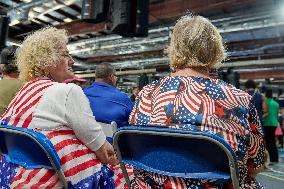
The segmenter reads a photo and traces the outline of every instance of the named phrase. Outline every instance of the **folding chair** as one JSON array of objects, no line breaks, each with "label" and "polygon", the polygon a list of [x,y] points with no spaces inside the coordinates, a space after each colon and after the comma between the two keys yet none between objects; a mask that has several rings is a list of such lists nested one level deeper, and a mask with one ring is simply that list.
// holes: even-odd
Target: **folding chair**
[{"label": "folding chair", "polygon": [[67,182],[60,164],[60,158],[55,150],[53,145],[48,138],[42,134],[38,132],[34,131],[30,129],[16,127],[5,125],[0,125],[0,146],[1,154],[6,157],[7,161],[24,167],[27,169],[43,168],[52,169],[56,171],[60,180],[65,188],[67,189]]},{"label": "folding chair", "polygon": [[239,185],[237,174],[237,168],[236,157],[234,152],[224,139],[210,132],[190,131],[175,129],[151,127],[124,127],[117,130],[117,131],[114,135],[113,144],[118,156],[124,176],[130,189],[130,181],[124,164],[132,165],[134,167],[154,173],[175,177],[197,179],[219,179],[232,180],[233,188],[238,189]]}]

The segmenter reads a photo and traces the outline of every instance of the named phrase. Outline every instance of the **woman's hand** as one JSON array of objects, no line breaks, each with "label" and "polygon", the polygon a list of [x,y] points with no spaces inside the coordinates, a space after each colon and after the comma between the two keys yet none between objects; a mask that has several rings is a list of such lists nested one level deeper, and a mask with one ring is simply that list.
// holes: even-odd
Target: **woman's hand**
[{"label": "woman's hand", "polygon": [[96,156],[97,156],[101,163],[105,164],[116,165],[119,163],[118,158],[117,160],[116,155],[112,146],[108,141],[104,141],[106,142],[96,151],[95,152]]}]

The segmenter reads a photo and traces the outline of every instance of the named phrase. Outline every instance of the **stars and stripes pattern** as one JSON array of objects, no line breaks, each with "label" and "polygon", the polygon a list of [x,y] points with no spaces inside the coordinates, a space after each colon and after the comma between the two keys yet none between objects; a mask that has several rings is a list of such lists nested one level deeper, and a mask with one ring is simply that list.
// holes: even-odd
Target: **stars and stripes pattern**
[{"label": "stars and stripes pattern", "polygon": [[[58,154],[64,174],[68,182],[70,182],[73,188],[96,188],[100,179],[100,172],[103,166],[92,151],[80,142],[75,135],[74,131],[67,127],[63,127],[58,130],[49,131],[36,129],[37,132],[41,132],[43,134],[50,140]],[[36,107],[46,90],[55,83],[50,80],[44,79],[39,79],[26,83],[20,90],[12,101],[7,110],[3,115],[1,119],[2,123],[19,127],[29,128],[29,124],[32,119],[32,115]],[[4,179],[2,176],[0,180],[5,180],[10,183],[8,187],[17,189],[28,188],[62,188],[62,184],[59,180],[55,171],[46,169],[32,169],[28,170],[18,165],[11,174],[7,174]],[[109,168],[114,172],[113,180],[115,184],[116,188],[126,188],[124,177],[122,176],[122,172],[119,166]],[[7,162],[2,163],[0,159],[1,171],[4,170],[12,169],[14,165],[7,166]],[[127,169],[131,177],[132,175],[132,168],[128,166]]]},{"label": "stars and stripes pattern", "polygon": [[[247,173],[247,161],[253,162],[253,167],[259,167],[263,165],[264,157],[264,149],[263,136],[257,115],[251,107],[251,96],[245,92],[234,87],[220,80],[198,77],[174,76],[169,76],[154,82],[144,87],[139,94],[129,119],[130,124],[137,125],[164,126],[172,128],[189,129],[194,129],[204,131],[209,131],[217,134],[225,139],[237,154],[242,154],[238,163],[240,170],[245,170],[242,172]],[[135,176],[136,182],[141,188],[147,188],[149,183],[140,184],[145,181],[145,177],[153,179],[156,187],[160,183],[165,184],[163,179],[157,180],[157,175],[142,173],[142,177],[139,171]],[[170,178],[170,188],[191,188],[189,183],[175,187],[174,185],[176,181],[172,180],[174,178]],[[256,184],[250,187],[255,189]],[[245,178],[240,180],[245,181]],[[193,186],[199,186],[199,184]]]},{"label": "stars and stripes pattern", "polygon": [[7,123],[9,123],[9,125],[17,126],[19,125],[20,127],[27,128],[32,118],[32,114],[37,104],[41,98],[44,92],[44,90],[53,85],[53,82],[49,80],[35,80],[30,82],[29,82],[22,87],[11,102],[8,107],[8,108],[2,116],[1,121],[4,117],[5,118]]}]

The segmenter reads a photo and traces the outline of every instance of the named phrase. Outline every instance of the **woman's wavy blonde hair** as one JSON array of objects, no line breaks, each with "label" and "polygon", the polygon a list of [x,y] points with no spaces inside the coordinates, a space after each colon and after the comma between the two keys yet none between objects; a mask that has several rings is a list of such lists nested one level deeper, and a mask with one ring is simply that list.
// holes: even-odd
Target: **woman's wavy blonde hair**
[{"label": "woman's wavy blonde hair", "polygon": [[226,59],[226,55],[225,48],[223,44],[221,35],[215,26],[207,19],[203,17],[199,16],[194,16],[191,14],[183,16],[179,19],[174,27],[171,37],[170,44],[166,51],[170,60],[170,66],[172,70],[181,69],[189,67],[206,67],[210,69],[217,68],[221,66],[222,61]]},{"label": "woman's wavy blonde hair", "polygon": [[50,73],[47,73],[45,68],[51,66],[55,66],[59,61],[61,56],[59,50],[63,45],[67,44],[68,39],[66,30],[62,29],[57,29],[53,27],[48,27],[37,31],[26,37],[22,44],[20,48],[17,49],[16,54],[16,61],[20,73],[19,78],[23,81],[29,81],[41,77],[48,77]]}]

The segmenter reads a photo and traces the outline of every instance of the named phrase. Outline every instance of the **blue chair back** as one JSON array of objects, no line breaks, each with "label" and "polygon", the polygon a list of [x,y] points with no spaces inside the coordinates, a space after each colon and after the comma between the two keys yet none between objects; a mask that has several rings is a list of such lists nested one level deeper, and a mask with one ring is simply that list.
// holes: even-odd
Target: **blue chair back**
[{"label": "blue chair back", "polygon": [[43,168],[52,169],[56,171],[59,177],[65,188],[67,188],[67,184],[66,179],[61,168],[60,159],[53,145],[47,137],[41,133],[28,129],[5,125],[0,125],[0,147],[1,153],[7,160],[7,161],[24,167],[27,169]]},{"label": "blue chair back", "polygon": [[158,174],[181,178],[204,179],[232,179],[234,189],[239,187],[237,175],[236,157],[234,152],[224,139],[210,132],[190,131],[175,129],[151,127],[124,127],[119,129],[114,135],[114,148],[115,148],[128,184],[130,184],[125,168],[124,163],[134,166],[134,167]]}]

